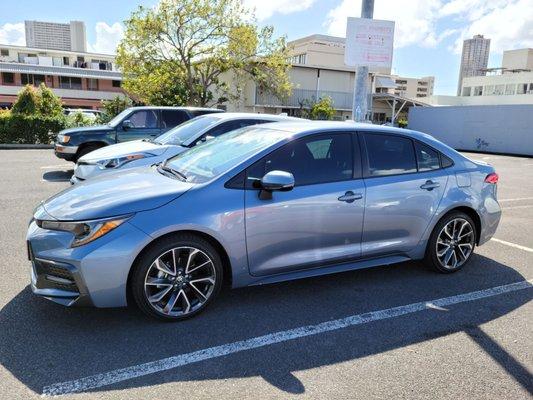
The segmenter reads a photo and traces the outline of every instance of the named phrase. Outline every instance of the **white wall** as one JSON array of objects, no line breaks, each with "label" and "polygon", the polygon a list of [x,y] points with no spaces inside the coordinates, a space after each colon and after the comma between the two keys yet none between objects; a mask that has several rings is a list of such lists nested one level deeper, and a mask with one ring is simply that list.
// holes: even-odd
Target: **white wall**
[{"label": "white wall", "polygon": [[459,106],[437,107],[412,107],[409,112],[409,128],[415,130],[427,133],[456,149],[487,152],[516,154],[533,156],[533,105],[487,105],[485,106]]}]

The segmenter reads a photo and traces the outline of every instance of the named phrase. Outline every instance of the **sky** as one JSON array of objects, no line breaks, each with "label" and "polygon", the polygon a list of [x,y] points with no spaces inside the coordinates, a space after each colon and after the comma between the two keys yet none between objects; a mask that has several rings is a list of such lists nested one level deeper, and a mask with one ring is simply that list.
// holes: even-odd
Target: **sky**
[{"label": "sky", "polygon": [[[462,40],[479,33],[491,39],[489,67],[500,67],[502,51],[516,48],[533,47],[533,0],[375,0],[374,18],[396,21],[394,47],[393,72],[400,75],[414,77],[435,76],[435,94],[455,95],[457,86]],[[24,45],[24,20],[63,22],[78,20],[84,21],[86,25],[89,51],[112,53],[123,33],[123,22],[138,5],[153,6],[158,0],[18,0],[10,3],[0,14],[0,44]],[[247,6],[254,8],[257,21],[262,25],[273,25],[276,35],[284,35],[290,40],[317,33],[345,36],[346,17],[360,17],[361,0],[243,0]]]}]

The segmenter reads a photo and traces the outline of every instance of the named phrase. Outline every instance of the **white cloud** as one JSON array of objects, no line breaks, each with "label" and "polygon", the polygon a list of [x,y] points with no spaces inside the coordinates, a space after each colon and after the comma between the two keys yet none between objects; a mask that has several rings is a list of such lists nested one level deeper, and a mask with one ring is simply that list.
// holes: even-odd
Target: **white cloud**
[{"label": "white cloud", "polygon": [[[462,48],[462,40],[471,37],[476,34],[482,34],[487,38],[491,39],[490,49],[492,53],[500,53],[504,50],[528,47],[533,47],[533,1],[529,0],[503,0],[493,3],[477,0],[477,7],[473,3],[473,8],[465,12],[466,16],[471,22],[461,31],[461,36],[457,39],[453,48],[455,53],[460,53]],[[475,0],[470,0],[470,1],[475,4]]]},{"label": "white cloud", "polygon": [[255,18],[260,21],[267,19],[276,13],[283,14],[288,14],[305,10],[312,6],[315,0],[245,0],[244,3],[248,8],[255,9]]},{"label": "white cloud", "polygon": [[0,43],[5,44],[23,46],[25,45],[25,30],[24,23],[7,23],[0,27]]},{"label": "white cloud", "polygon": [[[404,47],[409,45],[416,44],[427,47],[431,47],[435,46],[438,40],[436,32],[436,27],[437,13],[442,4],[440,0],[410,0],[407,2],[396,0],[383,0],[375,2],[374,19],[394,20],[396,22],[395,27],[395,47]],[[361,8],[361,0],[343,0],[340,5],[329,12],[324,23],[329,33],[338,36],[345,36],[346,28],[346,19],[348,16],[359,17]]]},{"label": "white cloud", "polygon": [[[533,47],[533,0],[409,0],[408,2],[396,0],[381,0],[375,2],[374,18],[392,20],[396,21],[395,40],[395,48],[413,45],[425,47],[434,47],[444,39],[453,36],[458,36],[452,49],[456,52],[460,52],[462,47],[462,40],[477,34],[482,34],[486,37],[491,39],[491,52],[500,53],[506,49],[526,47]],[[340,5],[329,12],[324,23],[329,33],[338,36],[345,36],[346,20],[348,16],[360,16],[361,0],[343,0]],[[439,28],[448,22],[448,29],[439,30]],[[456,28],[458,24],[463,27]],[[450,24],[455,28],[449,28]]]},{"label": "white cloud", "polygon": [[98,53],[111,54],[115,54],[117,46],[124,34],[124,28],[120,23],[116,22],[111,25],[111,26],[104,22],[98,22],[95,27],[96,33],[96,40],[94,44],[89,44],[88,47],[89,51]]}]

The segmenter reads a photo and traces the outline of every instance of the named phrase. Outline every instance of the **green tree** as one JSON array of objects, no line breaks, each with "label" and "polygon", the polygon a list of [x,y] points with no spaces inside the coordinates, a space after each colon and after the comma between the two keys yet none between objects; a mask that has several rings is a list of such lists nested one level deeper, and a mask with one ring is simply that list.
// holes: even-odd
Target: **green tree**
[{"label": "green tree", "polygon": [[96,122],[95,121],[89,117],[85,115],[80,111],[77,111],[77,112],[69,114],[67,117],[67,123],[68,127],[79,127],[92,125]]},{"label": "green tree", "polygon": [[251,79],[261,88],[281,98],[289,94],[291,87],[288,75],[289,66],[288,61],[289,51],[284,37],[274,38],[272,27],[258,28],[254,22],[252,12],[244,8],[241,0],[161,0],[156,7],[139,7],[126,22],[125,36],[117,48],[117,64],[121,67],[125,78],[123,87],[146,103],[161,104],[182,104],[202,106],[219,104],[227,100],[241,97],[244,84]]},{"label": "green tree", "polygon": [[307,118],[313,120],[331,120],[336,112],[333,106],[333,101],[328,95],[319,99],[318,101],[314,99],[310,100],[307,99],[299,102],[300,106],[299,113],[302,118]]},{"label": "green tree", "polygon": [[44,116],[48,116],[52,117],[62,115],[63,111],[62,103],[60,98],[53,93],[44,83],[41,83],[37,92],[38,97],[37,112]]},{"label": "green tree", "polygon": [[97,122],[102,124],[108,122],[117,115],[127,108],[132,107],[132,102],[130,98],[123,96],[115,96],[115,98],[111,100],[102,100],[101,103],[103,111],[97,118]]},{"label": "green tree", "polygon": [[27,84],[18,94],[17,98],[12,107],[11,112],[14,114],[31,115],[36,114],[38,109],[40,100],[39,95],[33,86]]}]

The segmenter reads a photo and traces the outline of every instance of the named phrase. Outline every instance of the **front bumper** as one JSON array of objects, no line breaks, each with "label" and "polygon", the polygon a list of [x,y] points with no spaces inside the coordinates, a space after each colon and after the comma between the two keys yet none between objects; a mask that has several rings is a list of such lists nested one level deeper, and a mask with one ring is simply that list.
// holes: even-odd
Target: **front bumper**
[{"label": "front bumper", "polygon": [[69,161],[74,161],[78,150],[78,146],[72,146],[64,145],[56,143],[54,146],[54,152],[57,157]]},{"label": "front bumper", "polygon": [[66,232],[43,230],[33,221],[29,226],[27,236],[28,250],[31,261],[31,286],[33,293],[60,304],[67,306],[119,307],[127,305],[126,291],[129,272],[138,253],[150,242],[151,238],[139,229],[127,222],[106,235],[81,247],[71,248],[72,235]]}]

